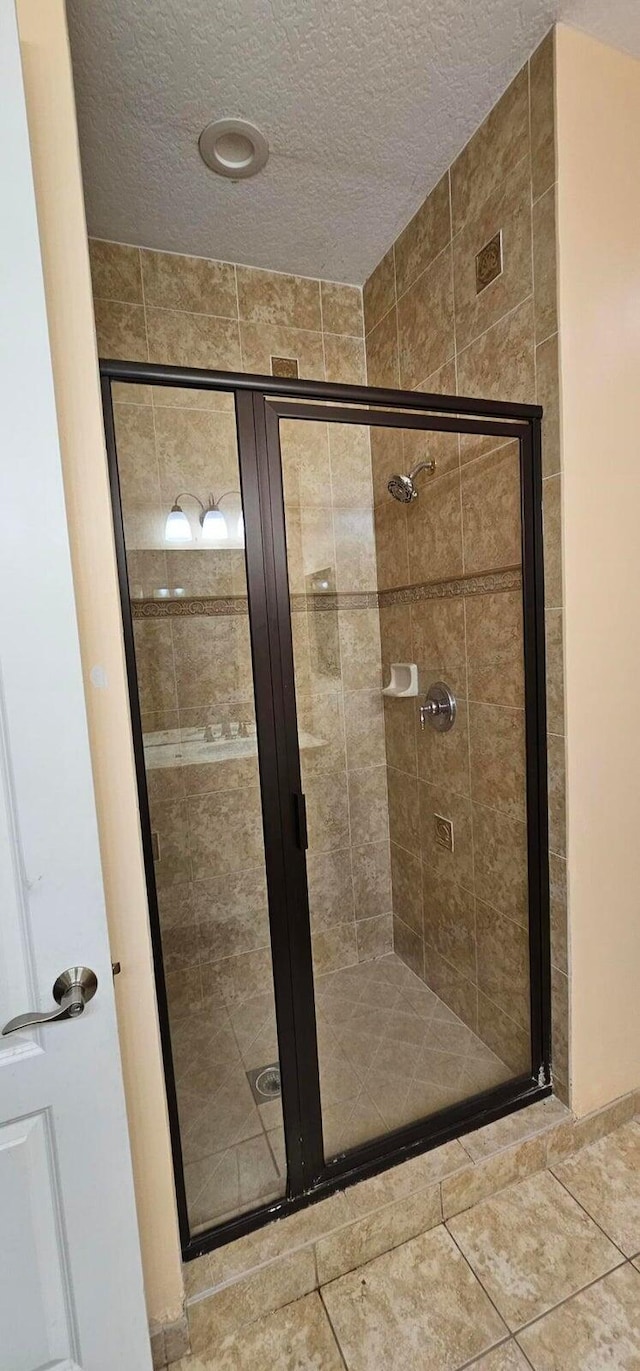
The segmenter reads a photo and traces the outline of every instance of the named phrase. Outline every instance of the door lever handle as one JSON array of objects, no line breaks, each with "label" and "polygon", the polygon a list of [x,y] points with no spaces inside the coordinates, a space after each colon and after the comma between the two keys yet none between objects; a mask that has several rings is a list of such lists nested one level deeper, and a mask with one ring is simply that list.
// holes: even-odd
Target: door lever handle
[{"label": "door lever handle", "polygon": [[89,967],[77,966],[68,969],[57,978],[52,989],[53,997],[59,1007],[48,1012],[33,1011],[20,1014],[9,1021],[2,1029],[2,1036],[7,1036],[12,1033],[29,1027],[77,1017],[83,1013],[85,1006],[95,995],[98,983],[95,973]]}]

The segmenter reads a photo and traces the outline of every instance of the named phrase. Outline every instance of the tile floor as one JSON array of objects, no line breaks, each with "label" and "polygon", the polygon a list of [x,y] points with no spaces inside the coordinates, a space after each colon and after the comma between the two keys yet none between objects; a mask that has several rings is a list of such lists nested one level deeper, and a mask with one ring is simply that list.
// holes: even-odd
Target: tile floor
[{"label": "tile floor", "polygon": [[267,1366],[277,1371],[413,1371],[531,1371],[640,1371],[640,1123],[635,1120],[552,1168],[525,1179],[304,1297],[210,1345],[204,1357],[184,1357],[171,1371],[256,1371]]},{"label": "tile floor", "polygon": [[[316,1003],[321,1085],[326,1152],[331,1156],[504,1081],[512,1074],[500,1059],[394,954],[380,958],[316,977]],[[278,1060],[273,996],[261,993],[228,1008],[218,1004],[175,1022],[172,1033],[190,1217],[194,1230],[281,1196],[286,1186],[281,1106],[278,1099],[256,1106],[245,1072]]]}]

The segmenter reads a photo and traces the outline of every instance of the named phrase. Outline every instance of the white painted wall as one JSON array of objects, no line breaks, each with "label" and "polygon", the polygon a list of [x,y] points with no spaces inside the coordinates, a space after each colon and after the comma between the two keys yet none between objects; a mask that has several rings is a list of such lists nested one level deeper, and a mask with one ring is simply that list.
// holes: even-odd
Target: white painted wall
[{"label": "white painted wall", "polygon": [[564,581],[568,786],[568,835],[572,1104],[580,1115],[640,1085],[640,736],[638,698],[640,672],[640,62],[561,25],[557,37],[557,88],[559,303],[562,408]]}]

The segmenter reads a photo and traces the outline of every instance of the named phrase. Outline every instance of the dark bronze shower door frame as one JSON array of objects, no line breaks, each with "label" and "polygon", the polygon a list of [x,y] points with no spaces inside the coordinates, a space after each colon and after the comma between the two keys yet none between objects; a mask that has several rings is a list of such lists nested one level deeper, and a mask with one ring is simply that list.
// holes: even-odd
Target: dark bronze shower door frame
[{"label": "dark bronze shower door frame", "polygon": [[[120,361],[100,361],[102,389],[151,932],[182,1248],[187,1260],[354,1182],[550,1094],[550,960],[541,454],[541,407],[530,405]],[[286,539],[279,434],[280,418],[509,437],[519,442],[523,581],[531,1043],[531,1072],[328,1160],[324,1160],[306,861],[306,826],[297,729]],[[189,1225],[153,857],[111,389],[118,382],[234,392],[245,529],[247,580],[275,1003],[278,1033],[287,1170],[287,1195],[192,1237]]]}]

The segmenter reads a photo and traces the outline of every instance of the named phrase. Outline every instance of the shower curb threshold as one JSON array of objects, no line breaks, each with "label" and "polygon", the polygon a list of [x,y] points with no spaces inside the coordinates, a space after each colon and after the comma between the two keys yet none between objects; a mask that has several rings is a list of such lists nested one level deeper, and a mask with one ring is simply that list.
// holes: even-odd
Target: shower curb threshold
[{"label": "shower curb threshold", "polygon": [[640,1092],[632,1092],[578,1120],[554,1095],[434,1149],[234,1241],[183,1266],[191,1351],[204,1350],[212,1337],[234,1332],[430,1229],[519,1180],[559,1162],[632,1119],[640,1108]]}]

